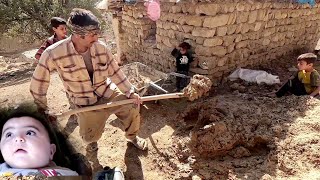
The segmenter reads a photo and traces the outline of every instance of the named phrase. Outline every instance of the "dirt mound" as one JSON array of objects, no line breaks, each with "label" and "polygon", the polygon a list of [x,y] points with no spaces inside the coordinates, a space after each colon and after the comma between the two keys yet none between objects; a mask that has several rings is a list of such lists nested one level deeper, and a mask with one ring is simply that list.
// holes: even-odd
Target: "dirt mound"
[{"label": "dirt mound", "polygon": [[[297,127],[293,128],[301,117],[305,117],[309,113],[320,113],[320,100],[307,97],[298,97],[292,96],[284,98],[278,99],[263,97],[255,97],[245,94],[239,94],[235,95],[221,96],[191,105],[182,113],[177,117],[183,121],[185,134],[189,134],[182,140],[181,136],[177,136],[177,145],[180,149],[178,156],[181,161],[189,164],[192,168],[193,175],[199,173],[197,176],[207,179],[208,177],[223,178],[227,178],[232,175],[241,174],[251,169],[255,169],[254,173],[247,179],[253,179],[258,178],[267,179],[277,174],[300,176],[301,172],[305,173],[313,170],[320,165],[319,160],[319,156],[316,152],[320,147],[320,136],[316,134],[310,135],[310,130],[318,133],[320,123],[307,125],[298,123]],[[294,138],[290,138],[291,134],[302,134]],[[303,161],[298,159],[304,156]],[[229,171],[234,168],[234,172]],[[297,151],[302,154],[296,154]],[[310,119],[314,118],[309,115]],[[309,135],[302,135],[305,133]]]}]

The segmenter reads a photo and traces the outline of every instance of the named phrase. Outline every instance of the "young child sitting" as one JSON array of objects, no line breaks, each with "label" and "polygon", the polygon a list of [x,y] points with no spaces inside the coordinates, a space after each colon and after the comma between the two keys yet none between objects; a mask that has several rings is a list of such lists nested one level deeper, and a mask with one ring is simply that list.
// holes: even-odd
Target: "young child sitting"
[{"label": "young child sitting", "polygon": [[50,19],[51,23],[51,27],[54,33],[54,35],[48,38],[41,46],[35,55],[35,57],[37,60],[38,61],[34,62],[35,65],[39,63],[38,62],[42,54],[46,48],[55,43],[66,38],[67,37],[66,20],[62,18],[58,17],[54,17]]},{"label": "young child sitting", "polygon": [[45,177],[56,176],[77,176],[78,173],[67,168],[61,167],[56,165],[55,162],[65,166],[69,164],[67,159],[65,159],[59,146],[55,132],[50,126],[44,115],[38,112],[36,106],[31,104],[23,104],[16,108],[4,108],[0,110],[0,123],[1,137],[0,148],[2,157],[0,162],[4,162],[0,166],[0,176],[41,176]]},{"label": "young child sitting", "polygon": [[[176,72],[180,74],[187,75],[188,75],[189,71],[190,64],[193,60],[193,58],[190,52],[191,46],[189,43],[185,42],[182,42],[178,47],[178,49],[176,48],[175,47],[171,53],[176,59]],[[178,92],[179,92],[185,87],[188,85],[188,79],[186,78],[176,76],[176,87]]]},{"label": "young child sitting", "polygon": [[282,97],[283,96],[288,92],[298,96],[303,95],[309,95],[313,97],[319,95],[320,89],[320,78],[319,73],[315,70],[313,66],[316,60],[317,60],[317,56],[315,54],[311,53],[307,53],[300,55],[297,59],[297,66],[299,71],[291,78],[276,92],[276,96],[278,97]]}]

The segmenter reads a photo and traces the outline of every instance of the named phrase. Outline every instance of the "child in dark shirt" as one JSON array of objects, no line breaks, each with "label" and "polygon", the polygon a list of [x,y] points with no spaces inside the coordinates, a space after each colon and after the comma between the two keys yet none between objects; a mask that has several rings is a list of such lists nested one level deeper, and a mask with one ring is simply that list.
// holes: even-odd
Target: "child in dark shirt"
[{"label": "child in dark shirt", "polygon": [[[190,64],[193,60],[193,58],[190,52],[191,46],[191,45],[185,42],[182,42],[178,47],[178,49],[176,48],[175,47],[171,53],[176,59],[176,72],[180,74],[187,75],[188,75],[189,71]],[[176,87],[178,92],[182,90],[183,88],[187,86],[188,82],[188,79],[186,78],[178,77],[177,75],[176,80]]]}]

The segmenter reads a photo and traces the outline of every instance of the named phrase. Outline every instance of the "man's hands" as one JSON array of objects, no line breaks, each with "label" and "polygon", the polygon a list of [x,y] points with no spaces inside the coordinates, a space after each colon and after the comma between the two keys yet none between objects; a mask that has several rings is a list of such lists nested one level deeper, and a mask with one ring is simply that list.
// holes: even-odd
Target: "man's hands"
[{"label": "man's hands", "polygon": [[135,99],[137,100],[133,103],[136,104],[138,107],[139,108],[142,103],[141,98],[137,93],[132,93],[129,98],[131,99]]}]

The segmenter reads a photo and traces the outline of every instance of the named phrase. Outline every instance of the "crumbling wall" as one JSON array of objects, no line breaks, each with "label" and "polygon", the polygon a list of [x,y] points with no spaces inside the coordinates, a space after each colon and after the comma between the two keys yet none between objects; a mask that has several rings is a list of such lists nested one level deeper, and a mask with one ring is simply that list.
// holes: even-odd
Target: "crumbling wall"
[{"label": "crumbling wall", "polygon": [[234,3],[230,2],[220,3],[215,2],[190,3],[180,1],[179,3],[161,2],[161,15],[160,19],[154,22],[147,18],[145,8],[142,3],[131,5],[125,5],[123,9],[120,37],[120,47],[128,62],[138,61],[151,66],[159,70],[167,72],[175,69],[175,60],[170,54],[171,50],[181,42],[186,40],[193,46],[195,54],[200,63],[206,62],[209,69],[205,70],[200,68],[192,68],[191,71],[203,74],[207,74],[211,79],[216,80],[229,73],[238,67],[243,67],[249,65],[255,65],[270,61],[291,53],[298,49],[305,49],[312,50],[320,36],[319,34],[320,14],[320,4],[312,7],[307,4],[303,5],[290,3],[275,3],[267,2],[263,3],[250,1]]}]

